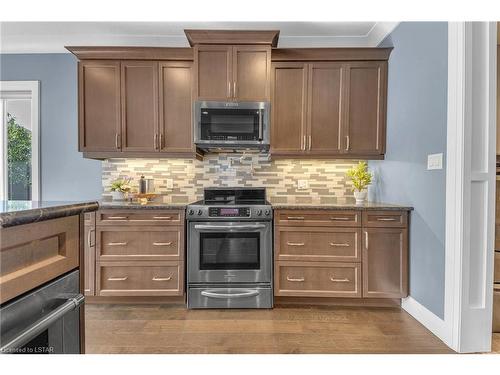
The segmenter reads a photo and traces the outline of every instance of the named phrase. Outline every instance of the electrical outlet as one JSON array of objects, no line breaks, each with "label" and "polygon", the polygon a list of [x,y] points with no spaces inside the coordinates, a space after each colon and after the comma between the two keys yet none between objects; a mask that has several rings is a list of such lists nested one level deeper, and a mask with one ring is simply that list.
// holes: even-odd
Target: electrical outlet
[{"label": "electrical outlet", "polygon": [[166,188],[169,189],[173,189],[173,179],[166,179]]},{"label": "electrical outlet", "polygon": [[427,166],[427,170],[435,170],[442,169],[443,167],[443,153],[439,153],[437,154],[429,154],[428,157]]},{"label": "electrical outlet", "polygon": [[298,190],[304,190],[309,188],[309,181],[307,180],[298,180],[297,186],[298,188]]}]

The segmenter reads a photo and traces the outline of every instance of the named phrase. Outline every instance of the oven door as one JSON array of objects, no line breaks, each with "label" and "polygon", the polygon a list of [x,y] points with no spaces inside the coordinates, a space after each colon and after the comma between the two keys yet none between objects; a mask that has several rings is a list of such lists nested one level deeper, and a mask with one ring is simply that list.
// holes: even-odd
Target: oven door
[{"label": "oven door", "polygon": [[190,222],[189,227],[188,250],[188,283],[270,283],[272,278],[272,222]]},{"label": "oven door", "polygon": [[0,307],[0,353],[9,354],[80,354],[80,307],[84,300],[84,296],[79,293],[79,271],[76,270],[51,282],[50,283]]},{"label": "oven door", "polygon": [[200,146],[254,146],[269,144],[269,132],[268,128],[269,116],[269,103],[263,102],[202,102],[195,102],[195,116],[197,124],[195,134],[195,143]]}]

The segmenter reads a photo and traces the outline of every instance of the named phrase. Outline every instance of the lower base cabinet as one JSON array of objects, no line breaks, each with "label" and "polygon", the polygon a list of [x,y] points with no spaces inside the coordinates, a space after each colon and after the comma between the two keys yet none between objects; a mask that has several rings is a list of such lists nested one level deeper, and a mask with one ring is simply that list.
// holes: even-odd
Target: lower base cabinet
[{"label": "lower base cabinet", "polygon": [[408,290],[408,211],[365,211],[311,210],[302,212],[298,210],[275,210],[275,274],[274,279],[275,297],[332,297],[365,298],[389,298],[393,299],[407,297]]},{"label": "lower base cabinet", "polygon": [[184,210],[113,209],[103,209],[96,212],[94,218],[89,218],[86,222],[86,229],[89,241],[86,247],[86,257],[89,270],[86,274],[85,282],[87,295],[107,297],[135,297],[184,296],[185,264],[184,248],[185,238]]}]

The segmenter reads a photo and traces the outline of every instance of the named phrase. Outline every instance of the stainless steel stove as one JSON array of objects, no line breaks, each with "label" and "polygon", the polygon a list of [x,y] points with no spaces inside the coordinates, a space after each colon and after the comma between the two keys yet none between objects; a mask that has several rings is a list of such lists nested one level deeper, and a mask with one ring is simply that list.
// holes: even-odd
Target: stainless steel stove
[{"label": "stainless steel stove", "polygon": [[272,258],[273,254],[272,239],[272,219],[273,215],[271,205],[265,200],[265,188],[210,188],[204,190],[204,200],[192,204],[187,207],[188,232],[187,247],[187,266],[188,308],[273,308],[272,274]]}]

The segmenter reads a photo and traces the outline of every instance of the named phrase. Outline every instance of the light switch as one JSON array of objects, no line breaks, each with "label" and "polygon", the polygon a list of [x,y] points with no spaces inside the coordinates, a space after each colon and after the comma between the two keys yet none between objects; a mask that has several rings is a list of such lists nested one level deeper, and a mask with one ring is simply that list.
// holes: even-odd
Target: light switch
[{"label": "light switch", "polygon": [[166,179],[166,188],[169,189],[173,189],[173,179]]},{"label": "light switch", "polygon": [[435,170],[442,169],[443,167],[443,153],[438,153],[436,154],[430,154],[428,155],[427,168],[429,170]]},{"label": "light switch", "polygon": [[304,190],[309,188],[309,181],[307,180],[298,180],[298,190]]}]

